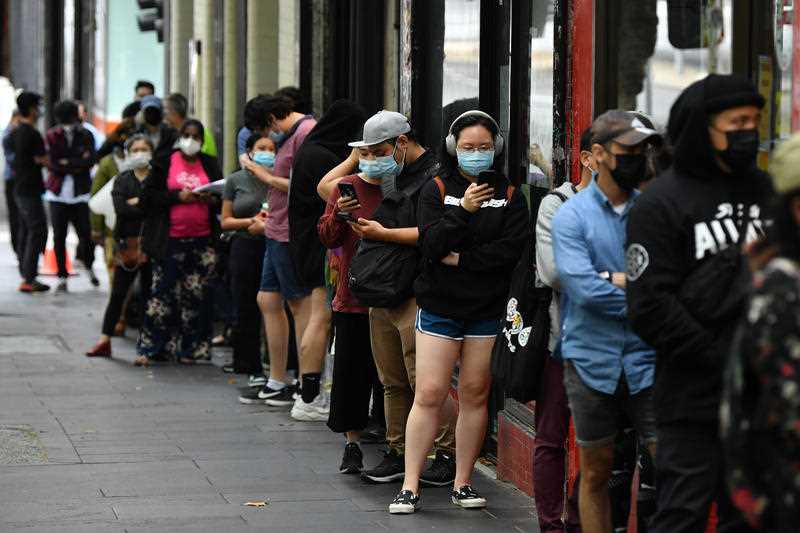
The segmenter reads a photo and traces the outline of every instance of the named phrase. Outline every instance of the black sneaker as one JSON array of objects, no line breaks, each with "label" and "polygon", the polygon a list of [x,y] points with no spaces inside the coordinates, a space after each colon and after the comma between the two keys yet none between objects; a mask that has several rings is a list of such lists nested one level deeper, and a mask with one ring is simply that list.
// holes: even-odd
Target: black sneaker
[{"label": "black sneaker", "polygon": [[[294,396],[294,387],[290,386],[287,386],[277,391],[277,394],[272,394],[264,391],[272,391],[274,390],[269,388],[266,384],[264,388],[258,392],[259,398],[266,399],[265,404],[276,407],[293,406],[295,401]],[[269,397],[265,395],[269,393]]]},{"label": "black sneaker", "polygon": [[266,400],[274,397],[279,395],[285,389],[274,389],[268,386],[268,381],[261,389],[259,392],[259,396],[262,400]]},{"label": "black sneaker", "polygon": [[460,507],[470,509],[480,509],[486,507],[486,499],[478,495],[478,494],[470,485],[464,485],[458,490],[453,490],[451,498],[452,503]]},{"label": "black sneaker", "polygon": [[456,467],[455,458],[451,455],[441,450],[437,450],[434,459],[426,470],[420,475],[420,483],[427,486],[439,487],[443,486],[452,485],[455,479]]},{"label": "black sneaker", "polygon": [[265,400],[261,399],[259,396],[260,389],[256,388],[247,387],[240,389],[239,402],[246,405],[259,404],[264,404]]},{"label": "black sneaker", "polygon": [[390,514],[411,514],[420,509],[420,497],[409,490],[401,490],[389,506],[389,510]]},{"label": "black sneaker", "polygon": [[363,454],[357,443],[347,443],[345,447],[342,461],[339,472],[345,474],[358,474],[363,468]]},{"label": "black sneaker", "polygon": [[366,470],[362,471],[362,479],[367,482],[376,483],[388,483],[403,479],[404,475],[404,458],[398,454],[396,450],[392,449],[385,453],[384,458],[381,463],[371,470]]}]

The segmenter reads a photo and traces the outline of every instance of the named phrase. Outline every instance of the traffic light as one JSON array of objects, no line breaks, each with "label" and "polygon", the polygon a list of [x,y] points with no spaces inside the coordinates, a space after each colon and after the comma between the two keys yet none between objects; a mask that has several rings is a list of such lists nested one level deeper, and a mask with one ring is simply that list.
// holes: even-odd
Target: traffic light
[{"label": "traffic light", "polygon": [[164,4],[163,0],[137,0],[139,8],[143,11],[137,15],[137,21],[139,30],[143,32],[152,31],[156,32],[158,42],[163,42],[164,8]]}]

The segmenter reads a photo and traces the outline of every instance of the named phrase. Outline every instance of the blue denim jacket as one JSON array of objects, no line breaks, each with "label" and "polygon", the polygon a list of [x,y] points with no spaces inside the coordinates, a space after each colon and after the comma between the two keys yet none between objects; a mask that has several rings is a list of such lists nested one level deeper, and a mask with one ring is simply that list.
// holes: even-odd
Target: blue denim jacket
[{"label": "blue denim jacket", "polygon": [[655,352],[632,331],[628,323],[625,292],[600,276],[600,272],[625,272],[625,245],[628,214],[638,195],[635,190],[621,215],[617,213],[594,179],[589,187],[577,194],[559,209],[553,221],[553,236],[556,267],[562,287],[561,316],[561,352],[564,359],[572,362],[585,384],[602,393],[611,394],[615,392],[623,369],[631,394],[637,393],[653,384],[655,367]]}]

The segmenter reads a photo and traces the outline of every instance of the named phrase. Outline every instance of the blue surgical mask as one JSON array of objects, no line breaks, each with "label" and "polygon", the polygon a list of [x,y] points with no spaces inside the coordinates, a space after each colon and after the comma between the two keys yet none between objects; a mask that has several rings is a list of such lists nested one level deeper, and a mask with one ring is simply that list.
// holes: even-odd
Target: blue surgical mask
[{"label": "blue surgical mask", "polygon": [[271,151],[257,151],[253,153],[252,160],[256,163],[263,166],[268,167],[273,167],[275,160],[275,153]]},{"label": "blue surgical mask", "polygon": [[391,155],[376,157],[375,160],[359,159],[359,168],[366,176],[372,179],[381,179],[395,177],[400,174],[404,165],[398,164],[395,159],[394,153]]},{"label": "blue surgical mask", "polygon": [[484,151],[479,151],[457,151],[457,156],[458,164],[463,172],[471,176],[478,176],[483,171],[490,169],[494,161],[495,154],[494,150]]},{"label": "blue surgical mask", "polygon": [[276,132],[272,130],[271,130],[268,135],[269,138],[277,145],[278,145],[285,139],[286,135],[284,132]]}]

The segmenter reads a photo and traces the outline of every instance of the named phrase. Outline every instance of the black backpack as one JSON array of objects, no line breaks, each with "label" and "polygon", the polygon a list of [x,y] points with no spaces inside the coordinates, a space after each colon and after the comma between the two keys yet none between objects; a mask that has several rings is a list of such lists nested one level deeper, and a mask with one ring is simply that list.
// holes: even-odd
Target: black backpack
[{"label": "black backpack", "polygon": [[[550,328],[549,308],[552,298],[552,288],[535,286],[536,235],[534,231],[526,245],[520,260],[513,272],[502,330],[497,336],[493,350],[491,364],[492,374],[497,384],[502,387],[506,395],[523,404],[536,399],[542,371],[546,360]],[[535,227],[540,203],[545,196],[553,193],[563,201],[567,199],[563,194],[545,189],[523,185],[521,189],[528,203],[531,227]]]},{"label": "black backpack", "polygon": [[[384,308],[396,307],[413,296],[413,283],[419,272],[421,257],[418,247],[393,243],[363,239],[358,244],[348,272],[348,287],[361,304],[371,307]],[[420,190],[440,169],[439,163],[430,165],[414,182],[406,184],[401,190],[396,190],[385,196],[372,218],[388,228],[404,228],[417,226],[415,200]]]}]

